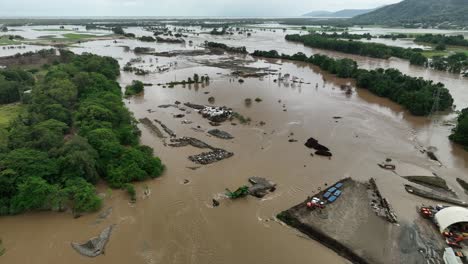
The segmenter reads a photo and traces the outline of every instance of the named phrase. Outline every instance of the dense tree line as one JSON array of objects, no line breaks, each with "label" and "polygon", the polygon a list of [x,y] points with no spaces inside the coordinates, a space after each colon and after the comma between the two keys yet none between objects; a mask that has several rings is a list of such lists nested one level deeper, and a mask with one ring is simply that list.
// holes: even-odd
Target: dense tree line
[{"label": "dense tree line", "polygon": [[425,34],[423,35],[417,35],[415,39],[415,42],[419,42],[435,44],[440,44],[458,46],[463,46],[468,47],[468,40],[464,39],[463,35],[450,36],[439,34]]},{"label": "dense tree line", "polygon": [[140,37],[137,39],[143,42],[155,42],[156,40],[156,39],[150,36],[144,36]]},{"label": "dense tree line", "polygon": [[453,141],[462,145],[466,148],[468,148],[468,108],[464,108],[466,109],[463,109],[459,116],[457,120],[458,121],[457,125],[454,129],[452,134],[450,135],[450,139]]},{"label": "dense tree line", "polygon": [[332,37],[326,34],[313,34],[303,35],[295,34],[293,35],[286,35],[286,40],[291,41],[300,42],[307,46],[317,48],[338,51],[346,53],[377,58],[382,58],[386,59],[390,57],[396,57],[409,60],[411,64],[418,65],[425,65],[427,62],[427,58],[422,55],[421,53],[409,48],[407,49],[399,47],[388,46],[383,44],[375,43],[363,42],[348,40],[343,40]]},{"label": "dense tree line", "polygon": [[462,73],[466,77],[468,77],[468,56],[464,53],[456,53],[446,57],[442,56],[436,56],[432,57],[432,58],[428,64],[429,67],[436,70],[445,71],[452,73],[458,74]]},{"label": "dense tree line", "polygon": [[[440,110],[448,109],[453,103],[453,99],[449,92],[442,83],[435,84],[431,81],[426,80],[405,75],[396,69],[383,69],[371,70],[359,69],[356,62],[350,59],[335,59],[324,55],[316,54],[309,57],[302,53],[298,53],[293,55],[279,54],[276,50],[270,51],[255,51],[252,55],[254,56],[292,60],[297,61],[307,62],[317,66],[324,70],[343,78],[352,78],[356,79],[357,85],[359,87],[367,89],[378,96],[385,97],[403,106],[415,115],[427,115],[431,113],[434,100],[438,100]],[[434,97],[438,90],[441,96],[438,99]]]},{"label": "dense tree line", "polygon": [[0,71],[0,104],[4,104],[18,102],[23,96],[25,91],[29,91],[35,82],[33,75],[29,72],[19,69],[4,69]]},{"label": "dense tree line", "polygon": [[110,57],[102,57],[89,54],[75,55],[67,51],[62,51],[62,56],[68,57],[68,62],[49,67],[47,74],[33,85],[29,99],[26,103],[26,111],[9,125],[6,145],[1,146],[0,163],[0,214],[15,214],[30,210],[63,210],[70,208],[76,213],[98,210],[102,201],[97,195],[93,184],[103,178],[112,188],[128,188],[127,183],[157,177],[162,173],[164,167],[158,158],[153,157],[153,149],[139,145],[140,132],[137,128],[135,119],[122,102],[122,93],[119,84],[115,81],[120,72],[118,62]]},{"label": "dense tree line", "polygon": [[223,35],[228,34],[230,33],[226,30],[229,28],[225,27],[221,27],[223,28],[220,30],[218,30],[218,27],[216,27],[214,28],[210,31],[211,36],[212,35]]},{"label": "dense tree line", "polygon": [[246,48],[245,46],[239,47],[232,47],[222,43],[212,42],[205,42],[205,46],[208,48],[219,49],[229,52],[246,54],[248,53]]},{"label": "dense tree line", "polygon": [[359,40],[362,39],[367,39],[369,40],[373,38],[373,37],[370,33],[358,34],[353,34],[346,31],[345,32],[338,34],[337,32],[329,33],[321,33],[320,35],[324,37],[338,39]]},{"label": "dense tree line", "polygon": [[393,34],[379,35],[379,38],[388,39],[397,40],[395,39],[406,38],[410,38],[411,36],[411,35],[400,33],[396,33],[398,34]]}]

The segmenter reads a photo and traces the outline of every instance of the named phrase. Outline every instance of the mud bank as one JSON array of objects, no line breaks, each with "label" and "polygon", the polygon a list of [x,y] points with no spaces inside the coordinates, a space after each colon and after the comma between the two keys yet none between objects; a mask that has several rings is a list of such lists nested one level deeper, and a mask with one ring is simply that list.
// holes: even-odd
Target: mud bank
[{"label": "mud bank", "polygon": [[449,197],[446,195],[433,190],[425,190],[422,188],[417,187],[410,185],[406,184],[405,188],[407,192],[425,198],[434,200],[448,203],[464,207],[468,207],[468,205],[466,202],[453,198]]}]

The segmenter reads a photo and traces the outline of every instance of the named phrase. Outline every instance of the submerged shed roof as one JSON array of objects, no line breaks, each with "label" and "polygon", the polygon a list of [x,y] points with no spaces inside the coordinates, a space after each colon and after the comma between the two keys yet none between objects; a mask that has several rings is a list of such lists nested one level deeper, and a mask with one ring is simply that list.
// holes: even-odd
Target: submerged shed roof
[{"label": "submerged shed roof", "polygon": [[453,207],[448,207],[441,210],[435,214],[435,218],[437,222],[439,225],[440,232],[444,232],[445,229],[454,224],[458,223],[467,222],[468,224],[468,209],[463,207],[451,206]]}]

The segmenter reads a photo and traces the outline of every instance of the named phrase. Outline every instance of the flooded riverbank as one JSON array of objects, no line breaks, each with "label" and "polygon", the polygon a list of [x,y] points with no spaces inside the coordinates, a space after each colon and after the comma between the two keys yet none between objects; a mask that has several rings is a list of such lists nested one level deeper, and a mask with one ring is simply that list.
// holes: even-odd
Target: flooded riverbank
[{"label": "flooded riverbank", "polygon": [[[233,54],[167,57],[133,54],[122,47],[152,47],[159,51],[197,49],[206,40],[220,41],[233,46],[246,46],[248,51],[273,49],[290,54],[300,51],[308,55],[318,52],[337,57],[353,57],[363,68],[394,67],[407,74],[443,82],[453,95],[457,109],[468,106],[468,96],[465,92],[467,81],[455,75],[409,66],[407,62],[394,59],[386,61],[312,49],[285,41],[283,32],[259,32],[248,38],[244,36],[227,37],[204,35],[190,37],[194,45],[144,43],[134,40],[120,40],[116,43],[110,40],[88,42],[73,46],[71,50],[78,53],[88,52],[115,57],[122,67],[130,60],[139,57],[143,60],[136,65],[155,71],[143,77],[123,71],[119,80],[123,88],[137,78],[147,84],[144,94],[127,99],[125,103],[137,119],[158,119],[180,137],[192,137],[234,153],[233,157],[210,165],[200,166],[189,160],[187,156],[199,154],[200,150],[192,147],[172,148],[140,123],[143,144],[151,146],[168,168],[160,179],[136,184],[138,202],[130,204],[126,193],[98,186],[104,198],[103,212],[111,206],[110,216],[100,218],[98,213],[74,219],[69,214],[44,212],[0,218],[0,237],[7,252],[0,259],[6,263],[81,263],[231,263],[283,263],[288,262],[347,263],[331,250],[276,221],[276,214],[302,201],[326,183],[333,183],[347,176],[364,182],[374,176],[382,193],[392,205],[401,221],[411,224],[417,215],[415,206],[425,202],[423,198],[413,196],[405,191],[404,185],[407,181],[395,173],[381,169],[377,164],[390,157],[396,165],[398,173],[404,176],[435,172],[446,180],[462,199],[468,199],[454,179],[467,174],[468,156],[465,151],[449,142],[447,137],[451,128],[443,125],[442,121],[453,119],[455,114],[439,114],[428,119],[411,116],[397,105],[385,99],[374,96],[367,91],[355,88],[350,80],[337,78],[309,65],[283,61],[259,60]],[[159,109],[159,105],[189,102],[210,105],[208,97],[214,97],[215,105],[228,107],[253,121],[248,124],[225,122],[217,128],[230,134],[235,138],[227,140],[213,137],[205,132],[213,128],[206,119],[193,110],[182,118],[173,118],[182,111],[172,107]],[[242,83],[230,73],[237,69],[209,66],[206,61],[242,61],[244,66],[265,68],[296,77],[304,83],[275,82],[276,76],[268,75],[261,78],[245,78]],[[265,177],[277,183],[277,190],[261,199],[251,197],[233,202],[224,196],[225,188],[234,189],[245,184],[248,178],[254,176]],[[116,224],[104,255],[89,260],[76,253],[69,243],[90,239],[111,224]],[[314,155],[303,145],[310,136],[315,138],[334,152],[331,159]],[[178,85],[173,88],[164,88],[156,84],[184,80],[196,74],[210,76],[209,84]],[[429,145],[437,146],[436,153],[444,166],[430,160],[421,150]],[[339,88],[345,83],[353,86],[353,92],[350,96]],[[168,71],[156,73],[156,66],[172,65]],[[212,199],[217,199],[221,206],[213,208]],[[246,98],[252,99],[252,104],[246,105]]]}]

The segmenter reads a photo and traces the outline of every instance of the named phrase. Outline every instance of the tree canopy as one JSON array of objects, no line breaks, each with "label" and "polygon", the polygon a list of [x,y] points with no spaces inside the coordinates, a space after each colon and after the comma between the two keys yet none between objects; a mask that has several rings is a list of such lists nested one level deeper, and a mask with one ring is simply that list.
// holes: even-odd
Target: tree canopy
[{"label": "tree canopy", "polygon": [[[151,148],[138,145],[140,132],[137,128],[135,119],[122,102],[121,88],[115,80],[120,73],[117,61],[111,58],[88,54],[76,55],[65,52],[69,62],[48,67],[47,75],[35,82],[32,74],[19,70],[0,70],[0,99],[3,90],[16,88],[21,99],[21,93],[26,87],[31,90],[29,100],[23,102],[26,106],[26,110],[8,126],[7,150],[0,154],[0,214],[13,214],[31,210],[61,210],[69,208],[78,213],[96,210],[100,207],[101,201],[93,185],[101,179],[106,180],[113,188],[127,188],[129,182],[144,180],[160,176],[164,168],[159,158],[155,157]],[[1,85],[7,82],[6,89]]]},{"label": "tree canopy", "polygon": [[290,35],[286,35],[286,40],[296,42],[300,42],[307,46],[311,47],[338,51],[346,53],[378,58],[382,58],[386,59],[390,57],[396,57],[409,60],[411,64],[420,65],[424,65],[427,63],[427,59],[419,52],[414,51],[413,49],[390,46],[378,43],[364,42],[349,40],[338,39],[339,35],[311,33],[313,34],[303,35],[296,34]]}]

